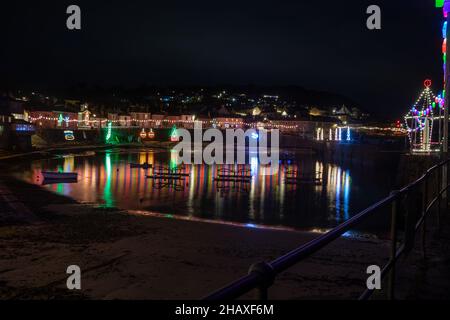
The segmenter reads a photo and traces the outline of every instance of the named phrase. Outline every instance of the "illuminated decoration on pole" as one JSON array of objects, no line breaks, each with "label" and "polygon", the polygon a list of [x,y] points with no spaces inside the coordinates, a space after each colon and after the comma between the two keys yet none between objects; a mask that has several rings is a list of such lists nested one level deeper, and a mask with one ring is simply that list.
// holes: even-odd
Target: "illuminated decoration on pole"
[{"label": "illuminated decoration on pole", "polygon": [[147,135],[147,136],[149,139],[153,139],[155,138],[155,134],[153,130],[150,128],[150,130]]},{"label": "illuminated decoration on pole", "polygon": [[145,139],[147,136],[147,132],[146,134],[145,128],[142,128],[142,130],[140,134],[140,138],[143,139]]},{"label": "illuminated decoration on pole", "polygon": [[58,118],[57,122],[58,120],[58,125],[59,127],[62,126],[62,122],[64,121],[63,115],[61,114],[59,114]]},{"label": "illuminated decoration on pole", "polygon": [[434,5],[438,8],[443,8],[443,15],[446,21],[444,21],[442,29],[443,44],[442,45],[443,62],[444,80],[444,88],[442,92],[435,101],[440,105],[439,114],[439,143],[442,143],[443,150],[444,154],[448,152],[448,118],[449,114],[447,96],[450,88],[450,84],[447,80],[449,73],[449,67],[450,67],[447,63],[447,46],[448,22],[449,20],[448,13],[450,10],[450,1],[446,0],[436,0]]},{"label": "illuminated decoration on pole", "polygon": [[350,127],[347,127],[347,135],[346,139],[347,141],[351,141],[351,131]]},{"label": "illuminated decoration on pole", "polygon": [[424,83],[425,88],[411,109],[405,117],[405,123],[407,130],[411,147],[414,152],[427,152],[432,151],[431,148],[432,144],[433,124],[434,120],[441,118],[439,117],[434,118],[434,111],[437,107],[436,101],[437,99],[430,88],[431,84],[431,80],[426,80]]},{"label": "illuminated decoration on pole", "polygon": [[177,127],[174,125],[171,130],[170,137],[171,142],[177,142],[179,141],[179,137],[177,131]]},{"label": "illuminated decoration on pole", "polygon": [[110,122],[112,121],[108,122],[107,127],[107,131],[105,139],[107,143],[108,141],[109,143],[110,138],[111,140],[112,132],[112,122]]},{"label": "illuminated decoration on pole", "polygon": [[64,131],[65,140],[68,141],[74,141],[75,139],[74,132],[70,130],[65,130],[67,131]]}]

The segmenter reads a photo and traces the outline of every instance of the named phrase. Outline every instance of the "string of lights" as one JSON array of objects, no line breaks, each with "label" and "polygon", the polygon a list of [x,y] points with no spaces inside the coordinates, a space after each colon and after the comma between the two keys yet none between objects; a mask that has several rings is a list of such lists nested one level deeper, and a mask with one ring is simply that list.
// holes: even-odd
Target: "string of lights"
[{"label": "string of lights", "polygon": [[[146,124],[152,124],[157,125],[161,123],[176,124],[191,124],[200,123],[203,125],[215,125],[223,123],[224,124],[246,126],[254,127],[261,126],[261,123],[239,121],[235,119],[231,119],[227,121],[219,121],[214,119],[208,120],[185,120],[179,119],[175,120],[169,119],[137,119],[133,118],[125,119],[116,119],[112,120],[106,119],[91,119],[87,120],[73,119],[65,118],[61,115],[57,117],[51,117],[40,115],[36,117],[30,116],[28,117],[31,123],[35,123],[41,121],[54,121],[60,124],[63,122],[68,123],[84,124],[88,126],[96,124],[105,124],[109,122],[113,124],[131,123]],[[290,125],[274,123],[272,120],[262,125],[274,128],[291,129],[295,129],[299,128],[299,125]]]}]

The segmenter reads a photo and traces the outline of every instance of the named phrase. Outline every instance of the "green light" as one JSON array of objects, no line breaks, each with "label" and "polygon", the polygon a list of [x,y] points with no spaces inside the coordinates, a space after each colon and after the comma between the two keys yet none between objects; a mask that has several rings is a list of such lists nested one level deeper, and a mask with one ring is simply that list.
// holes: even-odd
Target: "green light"
[{"label": "green light", "polygon": [[58,126],[61,126],[63,121],[63,115],[61,114],[59,114],[58,121]]},{"label": "green light", "polygon": [[178,166],[177,161],[176,159],[172,158],[170,161],[169,166],[171,171],[175,171],[176,170]]},{"label": "green light", "polygon": [[108,141],[109,143],[110,138],[111,140],[112,130],[112,122],[110,122],[112,121],[108,122],[107,127],[107,133],[105,138],[107,143]]},{"label": "green light", "polygon": [[435,4],[436,8],[442,8],[444,4],[445,0],[435,0]]},{"label": "green light", "polygon": [[57,183],[57,188],[56,192],[59,194],[64,195],[64,184],[60,183],[58,185]]},{"label": "green light", "polygon": [[174,125],[171,130],[170,135],[170,139],[172,142],[176,142],[179,141],[179,137],[177,131],[177,127]]},{"label": "green light", "polygon": [[105,202],[105,207],[109,208],[113,207],[114,201],[111,191],[112,170],[111,159],[111,155],[106,153],[105,164],[106,178],[106,182],[104,188],[103,198]]}]

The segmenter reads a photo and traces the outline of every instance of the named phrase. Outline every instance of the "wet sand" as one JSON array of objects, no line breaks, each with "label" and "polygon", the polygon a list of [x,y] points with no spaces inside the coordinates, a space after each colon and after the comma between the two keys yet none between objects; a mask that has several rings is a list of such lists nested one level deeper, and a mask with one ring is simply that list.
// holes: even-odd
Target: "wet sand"
[{"label": "wet sand", "polygon": [[[320,235],[306,232],[248,228],[223,224],[134,215],[118,210],[107,210],[89,205],[79,204],[72,200],[49,192],[36,186],[5,177],[2,181],[22,203],[38,217],[38,221],[30,224],[25,221],[0,221],[0,299],[80,299],[198,299],[245,274],[251,264],[261,261],[269,261]],[[341,238],[330,246],[281,275],[270,293],[271,299],[354,299],[365,289],[367,265],[385,263],[389,249],[388,243],[382,240]],[[70,265],[79,265],[82,271],[82,291],[69,291],[66,287],[66,268]]]}]

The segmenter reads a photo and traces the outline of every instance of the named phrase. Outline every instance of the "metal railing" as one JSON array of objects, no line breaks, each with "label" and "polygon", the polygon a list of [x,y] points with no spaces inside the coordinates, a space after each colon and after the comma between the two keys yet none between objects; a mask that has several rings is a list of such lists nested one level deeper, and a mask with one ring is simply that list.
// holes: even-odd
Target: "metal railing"
[{"label": "metal railing", "polygon": [[[387,197],[367,208],[345,222],[319,237],[270,262],[261,262],[251,266],[247,275],[203,298],[211,301],[236,299],[255,289],[257,290],[257,298],[261,300],[267,300],[269,288],[273,285],[278,275],[307,258],[340,237],[349,230],[353,229],[366,219],[374,215],[381,209],[391,206],[391,229],[390,234],[391,242],[390,257],[387,263],[382,267],[381,274],[382,280],[389,274],[387,295],[389,299],[394,299],[395,290],[396,264],[400,257],[411,250],[415,244],[415,236],[422,227],[422,246],[423,256],[426,257],[425,243],[427,218],[433,208],[437,205],[437,217],[438,229],[440,229],[441,205],[444,193],[448,210],[449,171],[450,158],[428,169],[420,178],[400,190],[394,191]],[[403,213],[405,221],[403,232],[403,242],[399,237],[399,213]],[[370,298],[374,290],[367,289],[360,295],[359,300],[365,300]],[[429,183],[433,178],[437,180],[436,192]],[[413,205],[408,201],[413,194],[415,196]],[[431,190],[433,197],[429,198]]]}]

